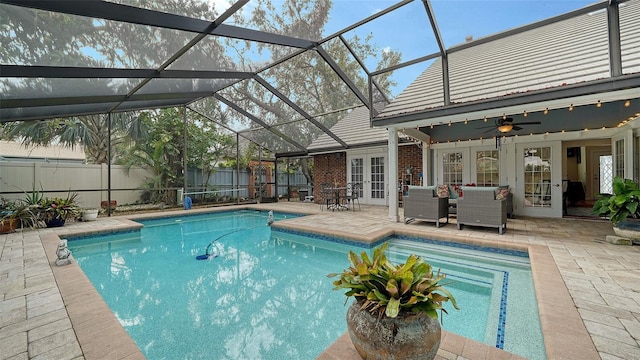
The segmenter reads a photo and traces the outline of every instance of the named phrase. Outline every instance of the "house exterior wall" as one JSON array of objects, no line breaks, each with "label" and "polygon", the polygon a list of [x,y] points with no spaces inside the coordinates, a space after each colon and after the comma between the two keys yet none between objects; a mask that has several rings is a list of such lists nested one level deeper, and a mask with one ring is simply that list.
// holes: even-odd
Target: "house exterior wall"
[{"label": "house exterior wall", "polygon": [[344,186],[346,185],[347,173],[346,152],[335,152],[337,153],[320,154],[314,156],[314,168],[313,172],[314,180],[314,197],[316,204],[321,202],[320,192],[322,183],[328,183],[333,185]]},{"label": "house exterior wall", "polygon": [[414,185],[420,185],[420,180],[419,175],[424,174],[423,169],[422,149],[418,146],[412,143],[411,145],[398,146],[398,179],[402,180],[406,179],[407,171],[410,166],[411,184]]}]

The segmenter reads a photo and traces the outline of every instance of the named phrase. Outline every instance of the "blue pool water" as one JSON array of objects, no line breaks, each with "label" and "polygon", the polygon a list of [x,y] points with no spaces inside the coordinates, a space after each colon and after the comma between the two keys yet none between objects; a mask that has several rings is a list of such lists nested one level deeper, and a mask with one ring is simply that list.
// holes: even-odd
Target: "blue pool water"
[{"label": "blue pool water", "polygon": [[[75,259],[148,359],[200,358],[223,359],[313,359],[346,331],[346,309],[343,291],[333,291],[332,280],[325,275],[348,268],[347,251],[369,251],[349,242],[276,230],[267,226],[267,213],[249,210],[143,221],[142,230],[91,237],[70,239],[69,244]],[[398,237],[390,240],[388,256],[392,261],[403,261],[410,252],[422,255],[436,268],[441,268],[453,282],[448,287],[455,295],[461,311],[450,309],[442,328],[533,359],[545,358],[528,258],[517,252],[480,252],[467,246],[451,247],[420,239]],[[195,260],[215,238],[215,257],[209,260]],[[276,221],[293,215],[275,213]]]}]

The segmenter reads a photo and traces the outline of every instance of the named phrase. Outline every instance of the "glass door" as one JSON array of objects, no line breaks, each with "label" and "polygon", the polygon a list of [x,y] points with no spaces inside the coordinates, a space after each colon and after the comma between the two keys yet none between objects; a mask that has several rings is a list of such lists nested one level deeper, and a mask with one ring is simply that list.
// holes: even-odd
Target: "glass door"
[{"label": "glass door", "polygon": [[526,216],[545,217],[562,217],[561,154],[561,147],[559,142],[543,142],[532,144],[518,144],[516,155],[517,159],[518,174],[516,184],[517,200],[520,206],[518,213]]},{"label": "glass door", "polygon": [[364,154],[360,155],[353,155],[349,157],[349,163],[348,176],[349,182],[362,184],[360,196],[360,202],[364,204],[381,205],[386,205],[386,181],[385,176],[386,156],[379,154]]}]

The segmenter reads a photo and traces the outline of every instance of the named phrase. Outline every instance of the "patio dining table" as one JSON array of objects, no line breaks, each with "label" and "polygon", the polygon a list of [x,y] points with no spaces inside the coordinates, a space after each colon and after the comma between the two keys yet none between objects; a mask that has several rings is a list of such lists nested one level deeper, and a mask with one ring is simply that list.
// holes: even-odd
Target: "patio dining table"
[{"label": "patio dining table", "polygon": [[[327,197],[327,209],[331,209],[332,211],[337,210],[347,210],[350,208],[346,205],[342,204],[342,200],[347,198],[347,187],[332,187],[323,189],[327,192],[325,195],[332,195]],[[329,203],[329,200],[333,200],[333,203]]]}]

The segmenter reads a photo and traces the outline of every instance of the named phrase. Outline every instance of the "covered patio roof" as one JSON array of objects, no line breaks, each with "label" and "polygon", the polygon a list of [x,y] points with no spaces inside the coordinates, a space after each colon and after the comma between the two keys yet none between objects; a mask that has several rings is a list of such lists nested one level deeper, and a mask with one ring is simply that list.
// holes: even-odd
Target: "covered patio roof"
[{"label": "covered patio roof", "polygon": [[[262,4],[241,0],[221,9],[205,1],[193,0],[183,2],[89,1],[78,2],[56,1],[0,0],[3,26],[0,55],[0,123],[183,106],[216,122],[280,156],[307,154],[310,143],[322,136],[327,150],[348,149],[356,145],[332,132],[331,127],[355,108],[368,107],[374,125],[422,128],[434,124],[463,123],[460,113],[492,117],[533,102],[538,108],[559,99],[584,97],[585,105],[595,93],[621,94],[611,99],[602,98],[608,113],[624,114],[615,102],[632,98],[624,92],[637,90],[636,55],[625,58],[625,38],[637,39],[637,20],[625,16],[625,9],[638,8],[638,1],[604,1],[539,22],[531,21],[521,27],[503,29],[495,35],[482,34],[475,41],[447,47],[446,40],[456,27],[455,23],[438,23],[438,12],[446,13],[446,9],[429,1],[403,0],[379,10],[379,1],[369,16],[353,16],[330,29],[315,32],[303,25],[319,21],[312,16],[321,13],[330,5],[324,1],[310,2],[297,14],[310,17],[294,24],[275,25],[246,21],[249,13],[256,14]],[[455,57],[527,32],[603,10],[609,25],[596,27],[598,33],[611,34],[604,40],[614,47],[607,63],[612,66],[610,75],[593,80],[575,82],[559,90],[554,88],[502,97],[456,99],[457,73]],[[416,23],[408,46],[399,50],[414,58],[408,61],[374,62],[359,48],[358,37],[398,31],[402,22]],[[440,104],[431,105],[426,97],[418,99],[423,108],[407,108],[404,99],[421,94],[409,89],[379,115],[371,104],[375,102],[389,103],[396,95],[385,82],[402,83],[401,77],[427,69],[414,84],[427,82],[440,96]],[[335,87],[335,98],[307,100],[296,88],[288,86],[285,75],[301,78],[306,76],[305,66],[327,68],[326,76],[307,75],[305,92],[317,84]],[[368,2],[337,2],[334,6],[341,14],[362,14]],[[460,126],[448,140],[477,138],[479,133]],[[615,23],[619,16],[621,22],[632,22],[631,30],[623,31]],[[546,123],[530,131],[555,131],[556,127]],[[226,109],[233,119],[220,119],[220,109]],[[432,139],[446,141],[434,128]],[[404,43],[404,34],[398,34],[397,43]],[[563,102],[547,108],[553,109],[566,106]],[[489,76],[500,81],[502,75],[498,73]],[[615,41],[615,31],[624,41]],[[332,12],[330,17],[339,18],[340,14]]]}]

